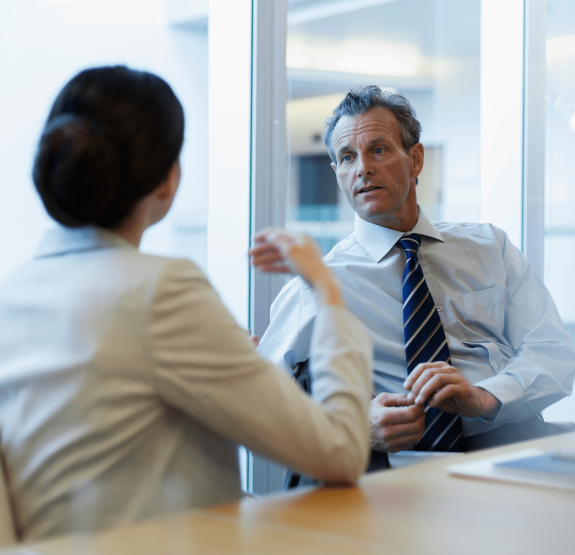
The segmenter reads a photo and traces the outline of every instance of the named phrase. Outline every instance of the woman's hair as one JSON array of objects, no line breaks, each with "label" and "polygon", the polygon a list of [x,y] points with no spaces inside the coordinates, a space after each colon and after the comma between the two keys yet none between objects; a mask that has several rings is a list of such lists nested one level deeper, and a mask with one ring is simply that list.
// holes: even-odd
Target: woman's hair
[{"label": "woman's hair", "polygon": [[184,118],[182,106],[169,85],[159,77],[150,73],[135,71],[123,66],[88,69],[81,72],[68,83],[56,98],[39,142],[33,172],[34,183],[48,213],[61,224],[71,227],[93,224],[107,228],[114,228],[129,216],[139,200],[154,190],[167,176],[172,166],[178,159],[183,142]]}]

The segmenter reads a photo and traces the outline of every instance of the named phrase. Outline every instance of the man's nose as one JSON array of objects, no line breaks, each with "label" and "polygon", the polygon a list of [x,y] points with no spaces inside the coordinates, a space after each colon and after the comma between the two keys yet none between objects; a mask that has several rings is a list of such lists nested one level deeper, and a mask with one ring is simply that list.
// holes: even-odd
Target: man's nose
[{"label": "man's nose", "polygon": [[364,177],[373,174],[373,169],[371,161],[368,156],[358,155],[357,159],[357,163],[356,172],[358,177]]}]

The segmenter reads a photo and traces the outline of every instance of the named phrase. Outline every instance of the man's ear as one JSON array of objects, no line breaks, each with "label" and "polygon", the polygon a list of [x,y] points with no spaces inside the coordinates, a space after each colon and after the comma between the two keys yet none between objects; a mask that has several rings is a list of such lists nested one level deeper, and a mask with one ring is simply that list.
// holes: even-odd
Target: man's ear
[{"label": "man's ear", "polygon": [[421,143],[417,143],[409,149],[410,165],[410,177],[417,178],[421,172],[423,167],[424,161],[424,148]]},{"label": "man's ear", "polygon": [[343,192],[343,188],[339,181],[339,179],[337,179],[337,165],[333,162],[330,164],[332,168],[336,174],[336,180],[338,184],[338,186]]}]

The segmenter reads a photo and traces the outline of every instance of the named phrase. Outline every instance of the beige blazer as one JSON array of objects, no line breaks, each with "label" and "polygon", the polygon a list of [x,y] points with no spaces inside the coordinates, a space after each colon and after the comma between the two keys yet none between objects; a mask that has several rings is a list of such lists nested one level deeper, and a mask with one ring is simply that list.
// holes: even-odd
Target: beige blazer
[{"label": "beige blazer", "polygon": [[262,358],[222,303],[199,268],[190,261],[144,255],[111,232],[91,227],[72,229],[60,227],[47,233],[34,259],[7,278],[0,287],[0,433],[17,528],[25,540],[128,523],[170,511],[232,501],[241,497],[236,444],[241,444],[298,471],[325,480],[355,480],[364,469],[369,448],[367,414],[371,383],[371,342],[359,321],[341,307],[323,307],[317,319],[312,347],[314,400],[302,393],[286,373]]}]

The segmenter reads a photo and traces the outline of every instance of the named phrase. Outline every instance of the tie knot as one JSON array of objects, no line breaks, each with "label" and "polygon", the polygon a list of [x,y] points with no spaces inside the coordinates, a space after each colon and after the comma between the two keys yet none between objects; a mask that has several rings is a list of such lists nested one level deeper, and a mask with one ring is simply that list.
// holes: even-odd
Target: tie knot
[{"label": "tie knot", "polygon": [[399,246],[405,251],[407,258],[417,257],[418,248],[421,244],[421,236],[417,234],[411,234],[405,236],[398,242],[398,246]]}]

